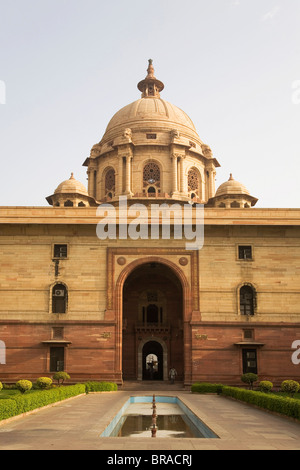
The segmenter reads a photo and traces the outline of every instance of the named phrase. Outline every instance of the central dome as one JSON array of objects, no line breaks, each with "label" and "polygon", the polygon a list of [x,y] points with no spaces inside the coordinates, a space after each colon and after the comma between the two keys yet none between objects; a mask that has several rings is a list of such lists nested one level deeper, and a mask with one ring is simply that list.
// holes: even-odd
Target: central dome
[{"label": "central dome", "polygon": [[158,97],[146,97],[135,101],[119,110],[111,119],[107,127],[104,135],[102,141],[108,140],[119,134],[124,128],[130,128],[136,130],[144,128],[163,129],[169,130],[176,129],[183,134],[199,141],[200,140],[193,122],[185,112],[176,106]]},{"label": "central dome", "polygon": [[210,147],[202,142],[191,119],[183,110],[160,97],[164,84],[154,76],[153,60],[149,58],[148,75],[136,86],[141,92],[141,98],[123,107],[113,115],[107,126],[101,141],[94,145],[91,150],[90,155],[85,161],[83,165],[88,167],[88,194],[98,202],[112,201],[117,204],[119,196],[126,196],[131,199],[138,200],[148,200],[159,199],[164,201],[170,199],[182,202],[191,201],[205,202],[215,194],[215,168],[220,166],[217,160],[213,157]]}]

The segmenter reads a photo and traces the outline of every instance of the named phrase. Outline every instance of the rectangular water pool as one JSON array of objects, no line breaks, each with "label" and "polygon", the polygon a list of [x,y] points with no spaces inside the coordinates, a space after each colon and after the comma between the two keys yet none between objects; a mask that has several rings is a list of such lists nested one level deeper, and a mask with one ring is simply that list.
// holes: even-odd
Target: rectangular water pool
[{"label": "rectangular water pool", "polygon": [[[199,419],[178,397],[166,396],[156,396],[157,431],[156,436],[159,438],[218,438],[218,436]],[[151,437],[152,411],[152,404],[153,396],[132,396],[128,400],[99,437]]]}]

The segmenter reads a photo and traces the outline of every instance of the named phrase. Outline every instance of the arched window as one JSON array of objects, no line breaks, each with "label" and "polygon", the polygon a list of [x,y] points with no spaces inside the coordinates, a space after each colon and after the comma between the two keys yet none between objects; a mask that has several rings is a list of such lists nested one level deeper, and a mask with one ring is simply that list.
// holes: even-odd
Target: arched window
[{"label": "arched window", "polygon": [[200,184],[201,182],[201,178],[200,173],[197,168],[194,167],[189,170],[188,175],[188,191],[191,197],[194,198],[200,198],[201,200],[201,188]]},{"label": "arched window", "polygon": [[106,170],[105,179],[105,196],[111,198],[113,198],[115,195],[115,170],[111,168],[107,172]]},{"label": "arched window", "polygon": [[243,285],[240,289],[240,311],[241,315],[254,315],[255,311],[256,297],[256,292],[252,285]]},{"label": "arched window", "polygon": [[154,196],[158,193],[160,192],[160,170],[159,166],[155,163],[153,162],[149,162],[144,166],[143,173],[143,190],[150,196]]},{"label": "arched window", "polygon": [[55,284],[52,289],[52,313],[66,313],[67,311],[67,289],[65,285],[63,284]]},{"label": "arched window", "polygon": [[158,306],[154,304],[151,304],[147,306],[147,323],[158,323],[159,319],[159,311]]},{"label": "arched window", "polygon": [[67,200],[66,202],[65,200],[64,206],[67,207],[73,207],[74,204],[73,203],[71,200]]}]

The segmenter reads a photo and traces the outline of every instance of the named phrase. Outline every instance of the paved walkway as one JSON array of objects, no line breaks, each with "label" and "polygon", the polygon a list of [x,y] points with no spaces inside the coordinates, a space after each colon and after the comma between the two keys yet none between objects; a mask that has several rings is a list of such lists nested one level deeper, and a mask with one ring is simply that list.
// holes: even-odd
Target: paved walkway
[{"label": "paved walkway", "polygon": [[[142,391],[123,390],[117,392],[83,395],[40,410],[23,417],[18,417],[5,423],[0,424],[0,450],[111,450],[113,455],[114,451],[149,450],[274,450],[300,450],[300,424],[286,418],[271,414],[221,396],[192,394],[188,391],[180,390],[175,386],[164,391],[160,390]],[[187,438],[183,439],[165,438],[120,438],[112,437],[100,438],[99,436],[131,395],[154,394],[159,395],[176,395],[218,435],[219,439],[205,439]]]}]

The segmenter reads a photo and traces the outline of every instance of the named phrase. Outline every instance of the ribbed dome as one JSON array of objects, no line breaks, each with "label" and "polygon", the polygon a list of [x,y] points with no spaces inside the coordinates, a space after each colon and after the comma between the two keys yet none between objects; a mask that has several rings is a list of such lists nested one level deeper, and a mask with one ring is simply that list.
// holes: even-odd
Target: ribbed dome
[{"label": "ribbed dome", "polygon": [[56,189],[54,193],[54,194],[63,193],[76,193],[88,196],[88,194],[87,190],[83,184],[75,179],[72,172],[70,179],[63,181]]},{"label": "ribbed dome", "polygon": [[146,98],[142,98],[122,108],[113,116],[108,125],[102,140],[110,139],[121,132],[123,132],[125,128],[138,129],[146,127],[148,128],[163,129],[177,129],[183,133],[188,135],[199,141],[199,137],[192,121],[186,113],[176,106],[160,98],[154,97],[148,97]]},{"label": "ribbed dome", "polygon": [[243,194],[250,195],[250,194],[246,187],[241,183],[233,179],[232,174],[230,174],[230,177],[228,181],[220,185],[216,192],[216,197],[219,196],[234,194]]}]

